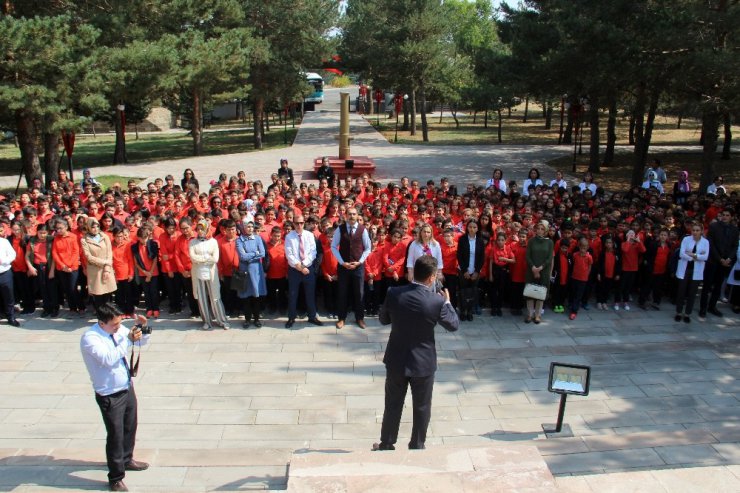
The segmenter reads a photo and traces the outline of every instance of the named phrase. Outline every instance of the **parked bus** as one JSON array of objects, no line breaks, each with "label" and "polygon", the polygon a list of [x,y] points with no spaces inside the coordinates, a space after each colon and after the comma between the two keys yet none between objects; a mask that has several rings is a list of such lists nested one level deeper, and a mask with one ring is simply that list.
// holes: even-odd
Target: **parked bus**
[{"label": "parked bus", "polygon": [[305,105],[305,110],[310,111],[315,110],[315,105],[323,103],[324,89],[323,90],[324,83],[323,79],[318,73],[306,73],[307,82],[314,87],[314,92],[304,99]]}]

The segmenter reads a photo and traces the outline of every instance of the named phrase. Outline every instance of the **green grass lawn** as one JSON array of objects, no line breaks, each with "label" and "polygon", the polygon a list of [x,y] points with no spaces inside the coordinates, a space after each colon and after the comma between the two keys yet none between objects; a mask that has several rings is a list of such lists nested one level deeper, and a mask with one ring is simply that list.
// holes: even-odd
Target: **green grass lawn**
[{"label": "green grass lawn", "polygon": [[[138,140],[130,132],[127,136],[127,155],[129,163],[192,157],[192,138],[184,133],[141,134]],[[111,165],[115,142],[114,134],[103,134],[96,137],[89,135],[78,135],[73,156],[75,169]],[[250,130],[230,130],[204,133],[204,155],[218,155],[254,151],[251,128]],[[0,144],[0,175],[11,175],[19,172],[20,166],[20,150],[11,143]],[[284,144],[284,130],[282,126],[273,126],[270,132],[266,132],[264,148],[281,148],[291,146],[299,127],[292,128],[289,123],[287,131],[288,144]]]}]

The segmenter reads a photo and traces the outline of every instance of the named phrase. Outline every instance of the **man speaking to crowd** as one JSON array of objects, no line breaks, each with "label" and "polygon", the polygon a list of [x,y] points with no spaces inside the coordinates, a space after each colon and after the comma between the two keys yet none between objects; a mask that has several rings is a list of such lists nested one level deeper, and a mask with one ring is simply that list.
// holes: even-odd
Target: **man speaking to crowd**
[{"label": "man speaking to crowd", "polygon": [[434,331],[437,322],[450,332],[457,331],[459,320],[446,289],[436,293],[437,259],[428,255],[423,255],[416,260],[413,273],[414,277],[412,284],[389,289],[384,303],[379,311],[379,320],[383,325],[393,324],[383,361],[386,367],[385,404],[380,441],[373,446],[373,450],[394,450],[399,428],[405,396],[409,385],[412,391],[413,423],[409,449],[424,449],[427,430],[430,419],[434,374],[437,368],[437,358]]},{"label": "man speaking to crowd", "polygon": [[147,325],[147,319],[141,315],[136,316],[137,325],[130,331],[121,325],[123,314],[116,306],[107,302],[97,309],[98,322],[83,334],[80,345],[83,358],[93,385],[96,401],[101,411],[107,432],[106,453],[110,491],[129,491],[123,481],[126,470],[140,471],[148,468],[148,464],[133,459],[137,425],[137,401],[131,377],[135,375],[137,361],[133,373],[126,360],[127,350],[136,342],[140,341],[146,345],[149,335],[142,336],[142,329]]}]

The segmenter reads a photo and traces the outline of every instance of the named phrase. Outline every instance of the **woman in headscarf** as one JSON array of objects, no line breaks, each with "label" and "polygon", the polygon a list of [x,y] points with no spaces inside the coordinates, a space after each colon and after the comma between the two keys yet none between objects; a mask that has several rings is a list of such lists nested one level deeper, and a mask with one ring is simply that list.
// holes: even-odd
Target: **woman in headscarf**
[{"label": "woman in headscarf", "polygon": [[[526,276],[526,282],[549,287],[550,280],[553,264],[553,241],[546,236],[549,228],[549,223],[543,220],[535,225],[535,236],[528,241],[526,252],[526,261],[527,265]],[[526,298],[527,312],[526,323],[533,321],[538,325],[541,321],[541,313],[544,301]]]},{"label": "woman in headscarf", "polygon": [[110,301],[110,296],[117,288],[113,265],[113,251],[109,236],[101,232],[100,225],[96,218],[88,218],[86,228],[86,233],[81,239],[81,246],[86,262],[88,292],[92,299],[93,305],[96,309],[102,304]]},{"label": "woman in headscarf", "polygon": [[664,193],[664,189],[662,183],[659,181],[657,173],[651,170],[647,175],[647,179],[643,182],[642,187],[644,189],[649,190],[650,188],[654,188],[658,190],[661,194]]},{"label": "woman in headscarf", "polygon": [[237,239],[236,248],[239,259],[239,271],[248,273],[248,279],[243,289],[237,292],[238,297],[244,300],[243,304],[245,316],[244,328],[248,328],[252,319],[256,328],[261,327],[260,316],[260,297],[267,295],[265,275],[262,263],[266,255],[265,245],[261,237],[254,232],[254,223],[250,221],[245,224],[244,234]]},{"label": "woman in headscarf", "polygon": [[193,296],[197,300],[203,324],[202,330],[210,330],[214,324],[228,330],[229,327],[220,294],[220,284],[218,276],[217,265],[219,258],[219,249],[217,241],[212,238],[206,238],[210,227],[209,221],[202,219],[196,224],[196,237],[189,241],[189,252],[192,263],[191,275],[193,290]]},{"label": "woman in headscarf", "polygon": [[688,172],[684,170],[679,173],[679,177],[678,181],[674,183],[673,189],[673,193],[674,201],[677,205],[681,205],[685,204],[691,192],[691,185],[688,179]]}]

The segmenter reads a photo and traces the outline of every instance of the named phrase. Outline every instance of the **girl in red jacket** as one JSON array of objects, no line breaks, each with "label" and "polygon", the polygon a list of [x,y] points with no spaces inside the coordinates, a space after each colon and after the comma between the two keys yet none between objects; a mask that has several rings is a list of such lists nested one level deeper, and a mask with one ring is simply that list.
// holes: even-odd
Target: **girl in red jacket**
[{"label": "girl in red jacket", "polygon": [[376,234],[371,237],[372,250],[365,263],[365,272],[364,305],[367,316],[373,316],[377,315],[379,304],[379,295],[383,281],[382,272],[382,248],[379,247],[379,239]]},{"label": "girl in red jacket", "polygon": [[[633,230],[628,230],[625,237],[625,241],[621,244],[622,256],[622,268],[620,288],[622,304],[623,310],[630,310],[629,297],[637,275],[639,264],[639,256],[646,251],[644,244],[640,242],[639,238]],[[615,310],[618,310],[619,306],[615,302]]]}]

